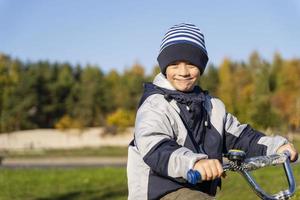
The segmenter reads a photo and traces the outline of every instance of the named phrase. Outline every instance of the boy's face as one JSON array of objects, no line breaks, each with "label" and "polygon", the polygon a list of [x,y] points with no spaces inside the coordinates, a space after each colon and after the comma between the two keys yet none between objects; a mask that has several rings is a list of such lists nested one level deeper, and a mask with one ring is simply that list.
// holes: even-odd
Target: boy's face
[{"label": "boy's face", "polygon": [[196,84],[198,79],[200,76],[200,72],[198,68],[194,65],[191,64],[184,61],[179,61],[169,65],[166,70],[166,75],[167,79],[172,85],[175,89],[184,92],[188,92],[192,90]]}]

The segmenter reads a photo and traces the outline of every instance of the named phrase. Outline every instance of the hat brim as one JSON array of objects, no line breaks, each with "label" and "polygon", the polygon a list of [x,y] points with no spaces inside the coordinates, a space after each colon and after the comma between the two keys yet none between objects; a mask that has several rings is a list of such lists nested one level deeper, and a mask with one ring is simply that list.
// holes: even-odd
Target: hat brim
[{"label": "hat brim", "polygon": [[172,63],[178,61],[186,61],[198,67],[200,71],[201,75],[203,73],[206,67],[208,61],[208,57],[206,53],[200,48],[188,43],[178,43],[171,45],[164,48],[160,53],[157,59],[158,62],[161,69],[161,71],[164,75],[166,72],[166,68]]}]

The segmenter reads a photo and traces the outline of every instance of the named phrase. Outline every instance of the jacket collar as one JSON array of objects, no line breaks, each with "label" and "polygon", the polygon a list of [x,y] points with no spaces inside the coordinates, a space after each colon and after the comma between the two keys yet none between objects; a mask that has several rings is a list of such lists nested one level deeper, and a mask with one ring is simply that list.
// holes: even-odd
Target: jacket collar
[{"label": "jacket collar", "polygon": [[159,87],[164,88],[170,90],[176,90],[166,78],[162,73],[160,73],[156,75],[153,81],[153,84]]}]

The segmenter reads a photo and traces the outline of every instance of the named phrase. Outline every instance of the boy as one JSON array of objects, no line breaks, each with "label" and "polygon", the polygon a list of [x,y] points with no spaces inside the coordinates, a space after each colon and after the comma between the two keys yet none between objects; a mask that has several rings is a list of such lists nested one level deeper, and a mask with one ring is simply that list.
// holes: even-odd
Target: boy
[{"label": "boy", "polygon": [[[128,199],[138,200],[143,199],[213,199],[216,193],[217,188],[221,183],[220,178],[223,172],[222,165],[222,154],[231,149],[240,149],[246,152],[247,157],[272,154],[282,152],[286,150],[290,151],[292,160],[296,159],[297,153],[291,144],[284,138],[280,136],[271,137],[255,130],[246,124],[240,124],[234,116],[226,112],[224,104],[218,99],[211,96],[196,85],[198,79],[205,69],[208,59],[204,41],[204,36],[196,26],[191,24],[179,24],[170,28],[163,38],[158,57],[161,73],[157,75],[152,83],[145,84],[145,90],[140,103],[136,118],[134,139],[129,146],[127,170],[129,194]],[[177,178],[186,178],[187,172],[191,169],[199,171],[204,181],[194,186],[184,182],[179,182]]]}]

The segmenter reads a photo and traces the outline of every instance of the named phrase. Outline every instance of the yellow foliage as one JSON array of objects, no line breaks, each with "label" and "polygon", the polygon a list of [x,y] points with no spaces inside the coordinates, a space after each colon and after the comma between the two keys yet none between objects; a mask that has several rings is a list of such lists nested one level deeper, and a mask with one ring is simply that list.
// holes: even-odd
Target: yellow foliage
[{"label": "yellow foliage", "polygon": [[135,117],[135,113],[131,111],[125,110],[121,108],[116,111],[112,113],[107,117],[106,121],[108,126],[113,126],[118,128],[119,129],[124,129],[130,126],[133,126],[134,124]]},{"label": "yellow foliage", "polygon": [[218,89],[218,95],[226,105],[228,111],[233,112],[234,112],[235,101],[236,93],[236,85],[235,87],[233,72],[234,74],[234,67],[230,60],[226,58],[227,59],[224,59],[219,69],[219,79],[220,83]]},{"label": "yellow foliage", "polygon": [[291,126],[299,130],[300,126],[300,75],[299,77],[300,71],[300,66],[299,61],[295,60],[286,61],[283,66],[284,66],[281,70],[279,74],[279,78],[280,84],[278,89],[274,95],[273,100],[274,106],[280,110],[281,114],[284,118],[289,124]]},{"label": "yellow foliage", "polygon": [[67,115],[65,115],[55,124],[55,128],[58,129],[63,130],[71,128],[77,128],[82,129],[83,127],[82,121],[81,123],[80,120],[74,119]]}]

